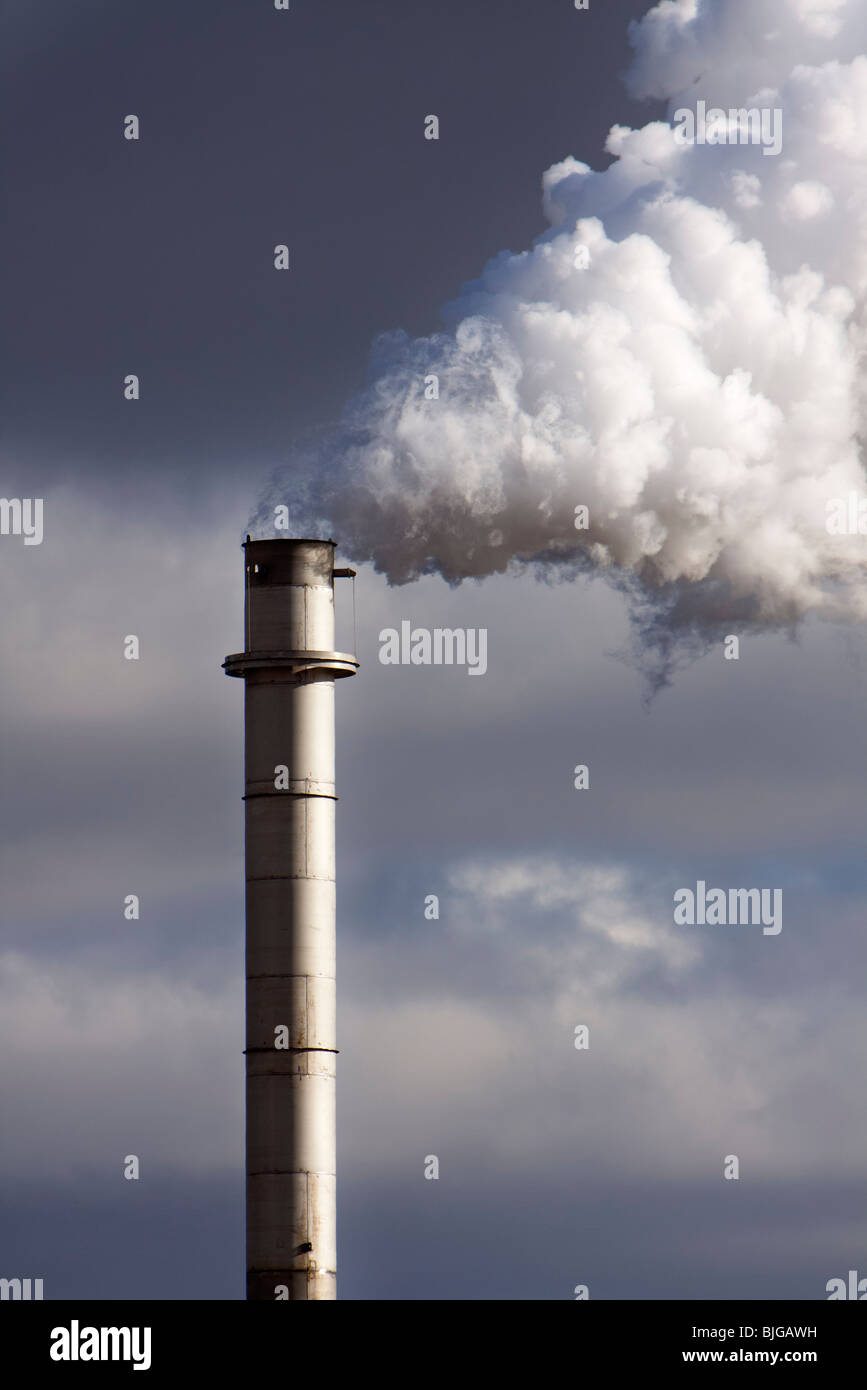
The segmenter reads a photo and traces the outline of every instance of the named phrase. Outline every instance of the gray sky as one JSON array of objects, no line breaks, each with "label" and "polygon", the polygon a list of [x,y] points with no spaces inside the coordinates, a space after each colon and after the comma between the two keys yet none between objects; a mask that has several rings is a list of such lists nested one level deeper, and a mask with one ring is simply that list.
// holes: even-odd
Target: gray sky
[{"label": "gray sky", "polygon": [[[243,853],[241,683],[226,680],[219,663],[241,643],[241,533],[272,472],[291,470],[293,444],[332,420],[363,381],[370,342],[381,329],[435,330],[441,307],[502,248],[521,250],[541,231],[540,174],[570,154],[601,169],[608,127],[656,119],[660,108],[629,101],[618,76],[630,61],[625,29],[643,0],[573,10],[567,3],[302,3],[289,16],[243,0],[17,4],[2,19],[5,119],[16,131],[5,152],[3,495],[45,497],[45,542],[0,537],[2,782],[0,1001],[0,1275],[44,1277],[47,1298],[239,1298],[243,1296]],[[645,708],[623,600],[599,579],[549,584],[511,573],[450,588],[436,576],[396,589],[366,565],[358,580],[360,675],[338,686],[339,1177],[340,1297],[352,1299],[567,1299],[584,1282],[594,1298],[823,1298],[826,1280],[864,1265],[867,1116],[860,1076],[865,969],[863,848],[867,650],[863,630],[807,620],[795,641],[777,633],[744,638],[738,663],[714,647]],[[417,625],[488,628],[488,673],[380,665],[378,632],[407,618]],[[701,878],[710,885],[783,888],[783,929],[674,927],[671,895]],[[427,110],[441,114],[444,136],[433,149],[419,137]],[[293,274],[275,275],[271,247],[292,245]],[[141,373],[142,401],[122,400],[125,373]],[[141,142],[121,139],[126,113],[141,115]],[[122,660],[124,634],[141,636],[141,661]],[[142,920],[123,920],[125,894],[141,895]],[[127,1153],[141,1156],[141,1182],[122,1179]],[[575,764],[590,765],[591,790],[573,790]],[[423,1180],[424,1155],[439,1155],[440,1181]],[[740,1156],[740,1181],[722,1180],[727,1154]],[[424,899],[439,894],[440,921],[424,920]],[[589,1051],[572,1046],[579,1023],[591,1027]]]}]

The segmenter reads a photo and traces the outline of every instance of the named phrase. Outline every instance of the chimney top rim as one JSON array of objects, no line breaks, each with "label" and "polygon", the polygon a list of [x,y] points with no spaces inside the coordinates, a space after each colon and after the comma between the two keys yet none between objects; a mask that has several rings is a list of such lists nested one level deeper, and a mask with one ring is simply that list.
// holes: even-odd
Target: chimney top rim
[{"label": "chimney top rim", "polygon": [[330,545],[336,548],[339,543],[332,538],[314,537],[263,537],[252,539],[248,536],[242,544],[243,549],[252,546],[266,544],[303,544]]}]

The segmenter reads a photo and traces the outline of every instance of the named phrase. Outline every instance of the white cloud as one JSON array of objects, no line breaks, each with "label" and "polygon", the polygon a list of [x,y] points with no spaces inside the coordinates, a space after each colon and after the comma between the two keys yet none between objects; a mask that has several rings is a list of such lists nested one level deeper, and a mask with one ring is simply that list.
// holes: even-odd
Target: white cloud
[{"label": "white cloud", "polygon": [[[783,152],[769,159],[761,144],[679,144],[667,123],[613,128],[607,144],[616,161],[602,174],[570,156],[546,171],[543,203],[552,228],[524,253],[501,252],[444,312],[446,331],[418,341],[396,332],[377,344],[370,385],[311,462],[303,524],[327,517],[356,558],[369,557],[398,584],[434,565],[450,580],[501,571],[513,560],[543,555],[550,564],[579,548],[610,575],[630,571],[651,596],[668,584],[682,597],[680,616],[707,628],[731,619],[722,599],[731,595],[743,620],[786,627],[807,613],[862,618],[867,614],[864,538],[827,535],[826,502],[863,486],[859,441],[865,425],[859,366],[864,351],[867,272],[867,14],[861,0],[727,0],[720,4],[665,3],[634,29],[633,90],[693,106],[702,99],[732,108],[754,102],[782,112]],[[590,506],[590,530],[576,532],[573,511],[579,502]],[[439,377],[439,400],[424,399],[425,376]]]},{"label": "white cloud", "polygon": [[[810,1174],[855,1176],[867,1158],[867,1125],[856,1073],[841,1063],[860,1035],[859,1005],[823,1009],[815,991],[805,1000],[756,998],[729,976],[709,984],[714,942],[673,924],[669,905],[619,865],[588,871],[548,857],[455,864],[449,875],[448,919],[428,929],[441,934],[442,966],[434,965],[436,950],[426,941],[422,969],[407,969],[416,949],[408,939],[402,945],[402,975],[414,983],[395,1000],[389,986],[392,943],[355,948],[348,969],[357,982],[344,1025],[341,1097],[343,1131],[360,1137],[345,1141],[362,1167],[389,1171],[416,1139],[426,1152],[472,1154],[490,1170],[545,1172],[608,1173],[712,1185],[721,1181],[725,1154],[738,1154],[746,1178],[798,1179]],[[574,1049],[574,1028],[590,1026],[590,1050]]]}]

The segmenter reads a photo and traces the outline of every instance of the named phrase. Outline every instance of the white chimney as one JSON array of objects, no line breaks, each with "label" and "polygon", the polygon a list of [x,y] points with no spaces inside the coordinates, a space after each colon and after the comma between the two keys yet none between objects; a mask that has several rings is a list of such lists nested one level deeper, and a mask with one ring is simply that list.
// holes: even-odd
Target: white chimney
[{"label": "white chimney", "polygon": [[334,679],[355,674],[356,657],[334,651],[334,577],[354,572],[334,569],[335,541],[293,539],[250,541],[245,542],[245,652],[225,658],[224,671],[245,680],[246,974],[246,1211],[248,1300],[332,1300],[336,1298],[335,968],[336,953]]}]

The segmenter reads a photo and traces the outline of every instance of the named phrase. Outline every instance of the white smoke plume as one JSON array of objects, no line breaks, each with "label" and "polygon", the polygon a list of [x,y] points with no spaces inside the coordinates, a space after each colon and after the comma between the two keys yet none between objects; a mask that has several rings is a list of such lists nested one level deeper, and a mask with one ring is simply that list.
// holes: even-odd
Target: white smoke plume
[{"label": "white smoke plume", "polygon": [[[523,254],[501,253],[443,311],[445,330],[414,341],[401,331],[382,335],[373,350],[368,386],[292,476],[276,483],[252,523],[259,529],[292,494],[297,534],[333,533],[351,559],[369,560],[396,585],[438,571],[451,583],[533,563],[546,575],[598,568],[630,593],[639,630],[666,667],[678,649],[732,627],[792,627],[807,614],[859,619],[867,615],[867,535],[828,533],[827,504],[865,490],[860,454],[866,399],[861,380],[867,286],[867,6],[864,0],[663,0],[630,30],[634,59],[627,81],[632,96],[668,100],[668,121],[611,129],[606,148],[616,159],[603,173],[569,156],[543,174],[543,207],[551,227]],[[725,110],[753,107],[781,113],[782,149],[770,155],[762,143],[737,143],[734,123],[725,142],[685,143],[674,114],[702,103]],[[575,530],[575,507],[589,507],[589,528]],[[439,399],[425,399],[425,378],[438,376]]]}]

